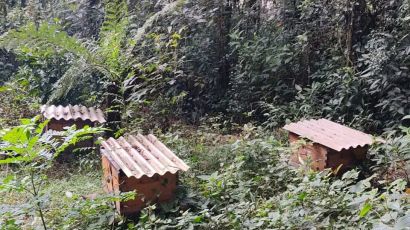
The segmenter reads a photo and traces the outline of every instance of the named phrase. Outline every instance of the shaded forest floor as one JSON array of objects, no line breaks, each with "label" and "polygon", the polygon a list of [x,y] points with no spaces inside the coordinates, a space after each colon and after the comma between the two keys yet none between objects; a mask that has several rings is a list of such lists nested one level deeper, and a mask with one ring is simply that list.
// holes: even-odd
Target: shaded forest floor
[{"label": "shaded forest floor", "polygon": [[[247,132],[239,133],[232,135],[226,135],[209,128],[189,126],[185,126],[177,131],[173,128],[168,133],[160,135],[162,140],[178,155],[188,163],[192,170],[180,175],[180,189],[181,193],[176,197],[185,196],[188,190],[192,190],[197,194],[201,193],[201,185],[203,181],[196,176],[210,174],[218,170],[235,157],[227,151],[228,147],[243,138],[247,139],[254,135],[252,128]],[[51,223],[60,221],[70,210],[74,197],[78,198],[76,202],[85,203],[89,201],[93,204],[93,200],[97,197],[104,197],[102,177],[101,159],[99,155],[94,153],[86,155],[83,154],[65,162],[55,162],[52,168],[48,170],[47,177],[44,184],[41,189],[47,200],[47,206],[44,207],[46,219]],[[19,210],[25,213],[26,204],[30,198],[24,189],[10,190],[0,190],[0,208],[3,213],[10,211],[19,213]],[[26,229],[41,228],[41,223],[38,217],[33,218],[22,214],[16,221]],[[19,176],[18,168],[11,164],[9,165],[2,165],[0,168],[0,178],[7,178],[8,175],[15,175]],[[109,223],[113,223],[114,218],[117,218],[116,223],[120,221],[115,211],[105,216],[102,214],[102,221]],[[84,211],[82,206],[78,211],[83,213],[86,220],[87,211],[93,210],[87,206]],[[102,200],[98,205],[105,204],[106,200]],[[99,216],[99,210],[92,215]],[[26,181],[29,178],[19,178]],[[171,202],[169,205],[176,205]]]},{"label": "shaded forest floor", "polygon": [[[190,166],[190,171],[180,174],[179,188],[174,201],[165,204],[148,206],[136,220],[127,220],[120,217],[112,207],[113,200],[104,193],[102,187],[102,170],[99,156],[94,154],[81,157],[69,164],[55,164],[49,171],[43,188],[45,203],[45,216],[48,225],[58,229],[231,229],[296,229],[316,227],[322,229],[332,226],[338,229],[365,229],[373,226],[394,227],[401,229],[409,217],[409,195],[405,194],[406,182],[402,179],[385,181],[377,166],[382,165],[374,163],[369,166],[348,172],[341,177],[332,176],[330,171],[318,173],[311,170],[308,164],[297,169],[290,167],[288,161],[291,149],[288,145],[287,135],[281,131],[272,132],[247,124],[231,134],[227,131],[210,126],[193,127],[179,125],[162,134],[156,133],[159,139],[163,142]],[[29,199],[26,192],[1,190],[0,197],[3,212],[13,208],[23,214],[17,216],[26,230],[41,226],[39,217],[29,218],[25,213],[35,213],[34,210],[25,210],[25,205]],[[5,179],[7,173],[19,173],[11,165],[2,167],[0,174]]]},{"label": "shaded forest floor", "polygon": [[[43,186],[42,191],[45,195],[45,199],[48,199],[45,216],[48,221],[58,221],[61,217],[62,210],[68,207],[72,201],[70,196],[74,194],[85,198],[92,194],[94,196],[103,194],[101,175],[101,170],[99,165],[94,167],[94,170],[85,170],[79,166],[58,165],[49,172],[47,181]],[[28,206],[25,206],[29,199],[28,194],[23,191],[0,191],[0,208],[4,214],[8,209],[18,212],[19,210],[23,213]],[[16,220],[23,223],[24,229],[41,228],[41,223],[38,217],[33,218],[23,215]],[[14,172],[9,168],[7,166],[0,169],[0,177],[4,178],[9,174]]]}]

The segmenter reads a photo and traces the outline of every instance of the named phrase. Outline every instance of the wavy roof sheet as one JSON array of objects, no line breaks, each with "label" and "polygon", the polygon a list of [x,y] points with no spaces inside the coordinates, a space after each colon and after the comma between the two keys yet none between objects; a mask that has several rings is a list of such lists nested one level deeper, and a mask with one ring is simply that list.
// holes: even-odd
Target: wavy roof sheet
[{"label": "wavy roof sheet", "polygon": [[139,134],[135,136],[131,135],[126,138],[122,137],[118,139],[110,138],[107,140],[102,142],[102,147],[101,152],[104,154],[117,170],[121,170],[129,177],[135,176],[138,179],[144,176],[151,177],[155,175],[163,175],[168,172],[174,174],[179,171],[186,171],[190,168],[169,149],[152,134],[145,136]]},{"label": "wavy roof sheet", "polygon": [[93,107],[88,108],[84,106],[78,105],[73,105],[75,106],[70,105],[66,106],[58,105],[60,106],[50,105],[43,105],[41,108],[41,112],[43,116],[47,119],[64,120],[68,121],[69,120],[88,120],[94,122],[105,123],[106,121],[103,113],[100,109],[96,109]]},{"label": "wavy roof sheet", "polygon": [[372,144],[373,142],[373,137],[370,135],[339,124],[325,119],[321,119],[317,120],[306,120],[286,125],[284,129],[291,132],[308,139],[314,142],[325,146],[334,150],[339,151],[346,149],[361,147]]}]

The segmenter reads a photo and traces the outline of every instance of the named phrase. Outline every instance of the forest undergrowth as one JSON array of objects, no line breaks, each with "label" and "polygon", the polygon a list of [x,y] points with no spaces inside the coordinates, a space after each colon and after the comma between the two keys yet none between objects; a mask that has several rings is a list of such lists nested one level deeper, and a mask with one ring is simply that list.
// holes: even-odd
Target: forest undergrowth
[{"label": "forest undergrowth", "polygon": [[[0,157],[0,229],[315,229],[410,229],[410,80],[410,2],[406,0],[355,0],[351,1],[291,0],[177,0],[105,1],[80,0],[66,1],[54,0],[28,1],[0,0],[0,153],[6,157]],[[96,148],[91,154],[77,156],[74,162],[61,164],[56,156],[70,146],[92,135],[117,137],[138,133],[153,133],[190,166],[190,170],[179,175],[179,184],[175,200],[165,204],[150,204],[137,216],[127,219],[117,214],[112,203],[133,199],[136,193],[106,194],[102,189],[101,159]],[[371,146],[364,161],[357,167],[341,175],[329,169],[322,172],[312,171],[308,160],[298,168],[290,167],[289,157],[295,146],[289,146],[287,134],[281,129],[286,123],[315,118],[325,118],[373,135],[378,142]],[[42,104],[69,105],[79,104],[101,108],[105,113],[108,123],[103,127],[68,128],[61,133],[62,142],[58,142],[43,130],[47,123],[38,117]]]},{"label": "forest undergrowth", "polygon": [[[308,164],[297,169],[288,165],[288,158],[291,150],[283,132],[270,132],[249,124],[242,127],[241,131],[230,134],[221,134],[225,131],[210,127],[192,128],[188,126],[179,125],[169,132],[160,135],[161,139],[191,167],[189,171],[181,174],[176,200],[170,203],[149,206],[145,208],[137,219],[126,220],[117,215],[112,206],[113,197],[106,196],[102,189],[100,158],[95,156],[81,156],[76,163],[65,165],[54,163],[45,174],[42,201],[44,213],[48,225],[58,229],[108,229],[113,228],[144,229],[321,229],[405,229],[409,222],[409,207],[408,181],[401,175],[394,175],[385,172],[398,172],[400,152],[408,150],[410,134],[405,134],[399,138],[387,139],[387,144],[373,147],[370,152],[366,170],[360,169],[352,170],[340,176],[335,176],[332,171],[316,172],[311,170]],[[13,186],[13,182],[5,182],[7,175],[14,175],[19,179],[16,165],[2,165],[2,174],[3,180],[1,188],[2,214],[0,220],[3,229],[35,228],[41,226],[38,214],[27,205],[28,196],[25,190]],[[408,162],[404,155],[402,160]]]}]

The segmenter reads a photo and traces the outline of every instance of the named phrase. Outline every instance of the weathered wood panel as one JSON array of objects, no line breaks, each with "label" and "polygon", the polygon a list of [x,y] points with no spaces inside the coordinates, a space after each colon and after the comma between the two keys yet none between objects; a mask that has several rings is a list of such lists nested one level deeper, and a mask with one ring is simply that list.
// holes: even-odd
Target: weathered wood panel
[{"label": "weathered wood panel", "polygon": [[121,202],[119,210],[120,213],[126,215],[131,215],[137,213],[148,204],[158,203],[170,201],[174,198],[177,185],[177,174],[166,173],[164,176],[156,175],[151,178],[145,176],[139,179],[132,177],[120,176],[119,191],[123,192],[136,191],[137,194],[134,200],[125,202]]},{"label": "weathered wood panel", "polygon": [[[340,167],[339,173],[347,171],[355,166],[364,159],[368,149],[368,147],[362,147],[347,149],[349,150],[344,149],[341,151],[337,151],[316,143],[312,143],[298,147],[291,156],[290,159],[291,164],[297,166],[303,163],[308,161],[309,157],[311,161],[311,168],[318,171],[321,171],[328,168],[335,170]],[[289,141],[293,146],[301,138],[296,134],[289,132]]]}]

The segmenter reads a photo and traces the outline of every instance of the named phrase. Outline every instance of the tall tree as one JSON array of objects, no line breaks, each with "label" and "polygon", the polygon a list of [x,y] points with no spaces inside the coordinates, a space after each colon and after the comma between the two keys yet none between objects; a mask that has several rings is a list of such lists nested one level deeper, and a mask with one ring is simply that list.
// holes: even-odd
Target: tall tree
[{"label": "tall tree", "polygon": [[7,4],[6,0],[0,0],[0,35],[5,28],[7,20]]},{"label": "tall tree", "polygon": [[218,16],[217,23],[218,29],[217,46],[217,60],[219,60],[218,73],[218,78],[215,83],[216,95],[219,101],[224,96],[227,91],[229,85],[230,73],[231,64],[229,58],[229,46],[230,40],[229,36],[231,31],[232,13],[233,7],[234,2],[229,0],[225,1],[220,1],[218,7]]}]

